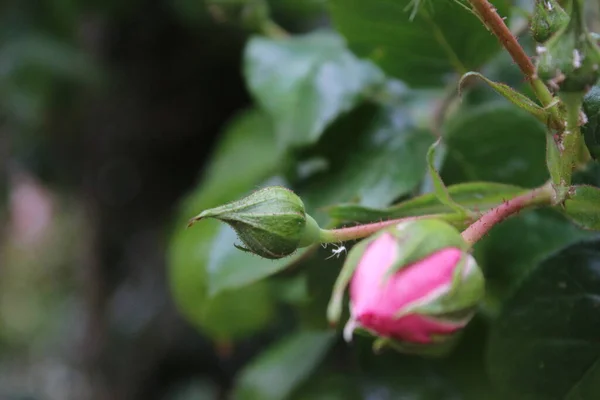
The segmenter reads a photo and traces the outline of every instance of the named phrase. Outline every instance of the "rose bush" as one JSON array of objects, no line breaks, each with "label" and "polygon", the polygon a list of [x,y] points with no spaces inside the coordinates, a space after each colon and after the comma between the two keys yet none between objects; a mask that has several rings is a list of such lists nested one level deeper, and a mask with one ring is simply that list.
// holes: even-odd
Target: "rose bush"
[{"label": "rose bush", "polygon": [[[312,398],[317,393],[344,399],[384,387],[390,398],[549,399],[578,398],[593,400],[600,396],[597,336],[600,331],[600,277],[595,232],[600,229],[600,183],[594,138],[596,115],[587,115],[600,72],[596,30],[599,21],[587,17],[584,1],[532,1],[524,14],[520,2],[476,0],[412,1],[375,0],[371,1],[331,0],[327,9],[334,29],[291,34],[274,22],[263,2],[249,1],[236,4],[252,16],[251,27],[259,32],[246,43],[242,70],[255,105],[232,124],[214,161],[214,167],[181,211],[181,221],[199,213],[229,222],[251,253],[278,259],[270,262],[234,248],[236,232],[202,221],[185,232],[177,231],[171,245],[171,279],[174,296],[183,314],[217,342],[231,342],[271,330],[286,337],[255,358],[239,376],[235,396],[242,399]],[[244,206],[244,229],[223,216],[279,185],[293,189],[303,207],[300,214],[281,212],[279,202],[262,201],[257,214]],[[285,310],[239,329],[227,319],[210,318],[215,308],[235,320],[265,306],[252,304],[259,296],[243,294],[251,288],[260,288],[271,305],[278,304]],[[368,333],[366,340],[357,336],[339,352],[329,350],[343,333],[328,326],[325,315],[331,323],[348,318],[344,335],[349,339],[356,330]],[[397,349],[390,355],[375,355],[364,346]],[[404,353],[442,356],[436,360],[407,357]],[[314,220],[309,237],[297,225]],[[269,237],[267,254],[253,245]],[[226,2],[212,4],[225,14],[231,11]],[[235,185],[228,183],[242,172],[245,178]],[[242,154],[252,168],[237,164]],[[477,76],[494,91],[474,83]],[[230,302],[224,308],[217,302],[225,296]],[[340,360],[354,360],[345,370]],[[253,192],[257,185],[270,188]],[[348,308],[345,294],[349,284]]]}]

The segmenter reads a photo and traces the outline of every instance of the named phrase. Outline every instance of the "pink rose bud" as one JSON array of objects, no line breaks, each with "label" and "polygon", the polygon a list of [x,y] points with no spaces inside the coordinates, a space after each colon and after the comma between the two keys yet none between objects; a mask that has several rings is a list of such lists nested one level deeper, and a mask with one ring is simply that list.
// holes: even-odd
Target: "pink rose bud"
[{"label": "pink rose bud", "polygon": [[[350,318],[344,330],[345,340],[350,340],[354,331],[358,329],[379,337],[375,345],[390,344],[404,352],[429,352],[436,347],[445,348],[467,324],[473,316],[477,305],[484,295],[484,281],[483,276],[473,257],[467,252],[459,233],[441,226],[420,223],[412,226],[404,225],[383,231],[371,238],[358,244],[350,253],[347,262],[352,275],[341,278],[343,287],[345,278],[350,280]],[[335,290],[333,304],[332,310],[336,308]],[[427,243],[424,239],[431,237],[431,242]],[[429,249],[424,255],[422,249]],[[333,311],[333,322],[336,315]]]}]

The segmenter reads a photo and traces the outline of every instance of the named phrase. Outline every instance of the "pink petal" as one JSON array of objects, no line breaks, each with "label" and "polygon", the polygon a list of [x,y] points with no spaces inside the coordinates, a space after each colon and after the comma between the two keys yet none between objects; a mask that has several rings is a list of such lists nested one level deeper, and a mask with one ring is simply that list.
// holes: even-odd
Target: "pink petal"
[{"label": "pink petal", "polygon": [[385,281],[384,277],[388,269],[396,259],[399,250],[393,236],[388,234],[382,236],[370,244],[360,261],[350,286],[351,310],[354,318],[364,327],[385,336],[390,336],[418,342],[426,343],[432,334],[452,333],[463,326],[447,323],[442,323],[416,315],[406,315],[400,318],[394,317],[408,305],[449,289],[452,281],[454,271],[462,256],[462,250],[455,248],[446,248],[432,254],[424,259],[405,267]]},{"label": "pink petal", "polygon": [[377,333],[378,335],[395,338],[400,340],[418,343],[431,343],[431,335],[449,335],[459,330],[465,326],[465,323],[455,323],[444,321],[438,321],[414,314],[405,316],[398,319],[394,319],[387,316],[381,316],[371,313],[364,313],[357,317],[358,325]]},{"label": "pink petal", "polygon": [[386,233],[368,245],[357,267],[350,284],[350,295],[353,307],[357,307],[361,308],[362,304],[370,304],[380,302],[380,297],[381,281],[392,264],[397,260],[398,254],[398,245],[394,237],[390,233]]}]

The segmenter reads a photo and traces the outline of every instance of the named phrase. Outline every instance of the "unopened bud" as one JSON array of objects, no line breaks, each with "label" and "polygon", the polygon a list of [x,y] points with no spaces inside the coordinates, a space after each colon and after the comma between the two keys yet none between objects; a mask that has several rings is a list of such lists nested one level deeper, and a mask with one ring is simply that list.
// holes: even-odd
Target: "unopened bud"
[{"label": "unopened bud", "polygon": [[585,92],[594,85],[600,76],[600,50],[586,28],[583,13],[583,5],[581,0],[573,0],[570,22],[565,27],[550,38],[543,48],[538,48],[539,56],[537,70],[539,77],[548,82],[550,87],[563,92]]},{"label": "unopened bud", "polygon": [[569,16],[556,0],[536,0],[534,12],[531,23],[531,30],[534,40],[539,43],[544,43],[553,35],[568,24],[569,20]]},{"label": "unopened bud", "polygon": [[[484,295],[484,278],[473,257],[466,251],[468,247],[454,228],[440,221],[430,220],[421,220],[386,229],[359,244],[352,249],[347,259],[354,271],[350,281],[350,318],[344,331],[345,338],[349,341],[354,330],[365,331],[378,337],[374,346],[389,345],[404,352],[433,354],[445,351],[474,315],[477,304]],[[335,318],[335,310],[329,310],[334,311],[330,316]],[[424,236],[425,231],[429,233],[430,237]]]},{"label": "unopened bud", "polygon": [[190,225],[204,218],[215,218],[229,224],[236,232],[239,238],[247,248],[241,248],[265,258],[274,259],[282,258],[293,253],[299,248],[318,242],[320,229],[315,220],[306,213],[302,200],[290,190],[279,186],[274,186],[256,191],[244,198],[221,206],[204,211],[190,221]]}]

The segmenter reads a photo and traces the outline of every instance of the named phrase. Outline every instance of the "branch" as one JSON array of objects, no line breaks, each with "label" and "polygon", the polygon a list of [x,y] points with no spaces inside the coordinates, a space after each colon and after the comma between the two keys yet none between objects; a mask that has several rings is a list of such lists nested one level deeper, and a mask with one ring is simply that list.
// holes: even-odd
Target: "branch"
[{"label": "branch", "polygon": [[[535,67],[526,53],[491,3],[487,0],[469,0],[470,4],[486,26],[499,40],[523,73],[530,84],[536,96],[545,107],[550,106],[553,102],[553,96],[546,86],[537,76]],[[555,119],[560,120],[556,107],[552,107],[551,110]]]},{"label": "branch", "polygon": [[527,208],[537,207],[552,204],[555,196],[551,183],[548,183],[542,186],[524,194],[513,198],[496,207],[491,209],[485,213],[475,222],[461,233],[463,237],[468,243],[473,244],[480,240],[492,227],[513,215]]},{"label": "branch", "polygon": [[444,220],[450,224],[459,227],[463,227],[470,223],[469,217],[457,214],[434,214],[430,215],[426,215],[400,218],[373,223],[343,228],[327,230],[322,228],[320,235],[320,243],[335,243],[363,238],[371,235],[384,228],[403,222],[432,218]]}]

